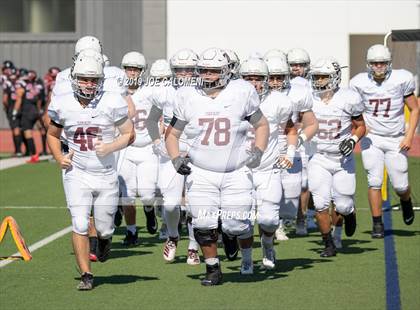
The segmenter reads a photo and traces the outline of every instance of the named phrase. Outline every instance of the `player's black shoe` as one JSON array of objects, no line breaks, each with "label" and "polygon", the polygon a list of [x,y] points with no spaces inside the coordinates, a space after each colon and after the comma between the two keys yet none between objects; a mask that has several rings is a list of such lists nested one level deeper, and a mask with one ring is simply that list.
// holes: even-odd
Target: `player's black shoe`
[{"label": "player's black shoe", "polygon": [[146,226],[149,233],[150,234],[154,234],[157,232],[158,226],[157,219],[156,219],[154,207],[146,206],[143,207],[146,218]]},{"label": "player's black shoe", "polygon": [[118,227],[121,225],[122,221],[122,212],[123,214],[122,206],[118,206],[117,212],[115,213],[114,220],[114,224],[117,228]]},{"label": "player's black shoe", "polygon": [[93,278],[93,274],[86,272],[81,275],[81,280],[78,285],[77,288],[79,290],[83,290],[81,291],[88,290],[92,290],[93,288],[93,282],[94,282]]},{"label": "player's black shoe", "polygon": [[406,225],[410,225],[413,223],[415,215],[413,209],[411,198],[407,201],[400,200],[402,210],[403,220]]},{"label": "player's black shoe", "polygon": [[320,256],[323,257],[329,257],[336,256],[336,248],[333,241],[331,234],[330,232],[325,239],[323,236],[323,239],[325,246],[324,250],[321,252]]},{"label": "player's black shoe", "polygon": [[371,237],[375,239],[379,239],[384,238],[384,227],[383,223],[374,223],[373,226],[371,234]]},{"label": "player's black shoe", "polygon": [[206,274],[205,278],[200,283],[204,286],[212,286],[221,284],[222,278],[222,274],[220,266],[220,264],[217,264],[213,265],[206,265]]},{"label": "player's black shoe", "polygon": [[226,256],[228,260],[232,261],[236,259],[238,254],[239,248],[237,238],[236,236],[232,236],[232,237],[228,235],[222,231],[222,238],[224,251]]},{"label": "player's black shoe", "polygon": [[349,214],[344,216],[345,226],[345,232],[346,236],[350,237],[353,236],[356,230],[356,216],[355,212],[353,212]]},{"label": "player's black shoe", "polygon": [[127,230],[126,233],[125,237],[123,240],[122,244],[125,246],[136,246],[140,243],[138,237],[138,231],[136,230],[137,231],[133,234],[131,231]]},{"label": "player's black shoe", "polygon": [[100,262],[105,262],[108,258],[109,256],[112,243],[112,236],[111,238],[105,239],[98,238],[98,242],[97,257]]}]

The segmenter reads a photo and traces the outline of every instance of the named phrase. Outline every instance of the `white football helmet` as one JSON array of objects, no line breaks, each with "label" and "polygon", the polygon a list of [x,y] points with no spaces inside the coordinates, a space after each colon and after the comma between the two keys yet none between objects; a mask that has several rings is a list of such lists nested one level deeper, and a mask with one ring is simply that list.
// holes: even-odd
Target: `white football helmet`
[{"label": "white football helmet", "polygon": [[290,72],[293,74],[292,66],[290,65],[300,64],[304,66],[304,70],[303,77],[306,77],[309,71],[310,67],[310,59],[309,55],[306,51],[306,50],[299,48],[294,48],[290,50],[289,50],[287,54],[287,61],[290,67]]},{"label": "white football helmet", "polygon": [[121,63],[121,67],[123,68],[128,67],[132,67],[139,68],[145,70],[146,66],[146,61],[144,56],[140,53],[135,51],[133,51],[126,53],[123,57]]},{"label": "white football helmet", "polygon": [[172,72],[169,63],[164,59],[157,59],[152,65],[150,71],[150,76],[156,78],[162,79],[164,78],[168,78],[172,77]]},{"label": "white football helmet", "polygon": [[273,56],[266,59],[266,63],[268,68],[269,76],[282,76],[283,80],[278,86],[276,82],[275,85],[269,82],[269,84],[270,88],[277,89],[282,89],[289,88],[290,86],[290,77],[289,66],[285,57],[277,57]]},{"label": "white football helmet", "polygon": [[231,78],[235,79],[238,78],[239,69],[240,65],[240,61],[238,56],[234,51],[229,49],[225,49],[226,54],[228,58],[228,64],[231,74]]},{"label": "white football helmet", "polygon": [[[72,86],[73,90],[77,96],[86,99],[93,99],[101,90],[103,85],[104,75],[103,70],[104,64],[103,59],[101,54],[94,50],[87,49],[80,52],[75,60],[71,69],[71,74]],[[84,78],[88,78],[93,79],[88,82],[84,81]]]},{"label": "white football helmet", "polygon": [[[341,68],[337,60],[330,57],[328,58],[322,58],[318,60],[312,65],[310,71],[310,80],[312,88],[316,91],[334,90],[338,88],[341,81]],[[329,76],[325,81],[321,81],[316,78],[320,76]]]},{"label": "white football helmet", "polygon": [[[253,84],[257,91],[259,95],[264,95],[268,91],[268,87],[267,82],[269,73],[267,65],[261,58],[249,58],[242,62],[240,67],[239,74],[243,79],[248,80]],[[249,80],[248,76],[258,76],[263,78],[259,81]]]},{"label": "white football helmet", "polygon": [[[373,77],[382,79],[388,77],[392,70],[392,59],[391,54],[389,50],[385,45],[377,44],[372,46],[368,49],[366,58],[367,64],[368,74]],[[387,64],[383,67],[379,68],[373,68],[372,63],[376,62],[383,62]]]},{"label": "white football helmet", "polygon": [[287,57],[286,53],[285,53],[279,49],[270,49],[264,54],[263,58],[266,62],[268,58],[274,57],[278,57],[283,58],[287,63]]},{"label": "white football helmet", "polygon": [[198,56],[193,50],[186,48],[178,51],[171,57],[170,61],[170,65],[171,69],[182,68],[194,68],[195,70],[198,60]]},{"label": "white football helmet", "polygon": [[102,57],[103,55],[104,66],[107,67],[111,65],[111,63],[109,57],[107,55],[103,54]]},{"label": "white football helmet", "polygon": [[102,46],[100,42],[96,37],[92,36],[84,36],[78,40],[75,46],[75,54],[77,54],[81,52],[82,50],[87,49],[93,49],[97,51],[98,53],[102,53]]},{"label": "white football helmet", "polygon": [[[230,71],[228,67],[228,61],[225,54],[226,54],[222,49],[216,48],[209,48],[202,52],[199,57],[197,64],[197,71],[200,76],[202,81],[201,86],[204,90],[208,90],[212,89],[225,87],[227,85],[230,75]],[[206,77],[207,70],[219,70],[218,79],[214,80]]]}]

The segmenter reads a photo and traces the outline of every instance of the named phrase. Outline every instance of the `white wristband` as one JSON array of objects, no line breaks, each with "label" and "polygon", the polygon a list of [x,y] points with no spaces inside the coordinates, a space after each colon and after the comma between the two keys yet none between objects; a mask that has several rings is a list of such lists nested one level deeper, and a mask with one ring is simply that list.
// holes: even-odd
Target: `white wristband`
[{"label": "white wristband", "polygon": [[306,137],[305,133],[302,132],[302,133],[298,136],[302,138],[302,139],[304,143],[307,139],[307,135]]},{"label": "white wristband", "polygon": [[286,155],[287,156],[289,160],[293,161],[294,156],[295,158],[296,146],[294,145],[288,145]]},{"label": "white wristband", "polygon": [[359,140],[359,139],[356,135],[352,135],[351,138],[351,139],[355,141],[356,144]]}]

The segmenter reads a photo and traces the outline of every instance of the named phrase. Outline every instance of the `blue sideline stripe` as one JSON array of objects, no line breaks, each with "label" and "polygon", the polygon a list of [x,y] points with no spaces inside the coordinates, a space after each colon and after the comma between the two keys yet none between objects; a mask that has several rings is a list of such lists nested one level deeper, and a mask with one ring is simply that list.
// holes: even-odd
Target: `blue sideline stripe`
[{"label": "blue sideline stripe", "polygon": [[383,211],[384,219],[384,228],[385,232],[384,239],[384,248],[386,276],[386,296],[387,310],[400,310],[401,308],[400,292],[399,279],[397,259],[395,249],[394,242],[394,238],[392,232],[392,210],[390,207],[390,202],[388,197],[388,200],[383,202],[384,212]]}]

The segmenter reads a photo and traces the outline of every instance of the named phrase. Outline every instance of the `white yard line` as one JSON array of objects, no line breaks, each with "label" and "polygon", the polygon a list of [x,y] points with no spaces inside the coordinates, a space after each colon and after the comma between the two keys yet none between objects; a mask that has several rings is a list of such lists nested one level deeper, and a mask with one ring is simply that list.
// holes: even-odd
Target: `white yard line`
[{"label": "white yard line", "polygon": [[[72,231],[72,226],[69,226],[39,241],[28,247],[31,253],[44,246],[59,238]],[[0,268],[2,268],[16,260],[10,260],[6,260],[0,261]],[[12,256],[20,256],[19,252],[12,254]]]},{"label": "white yard line", "polygon": [[[26,161],[30,159],[30,157],[21,157],[19,158],[12,158],[4,159],[0,160],[0,170],[2,170],[19,166],[26,164]],[[52,156],[50,155],[42,155],[44,156],[40,156],[39,159],[40,161],[52,159]]]}]

